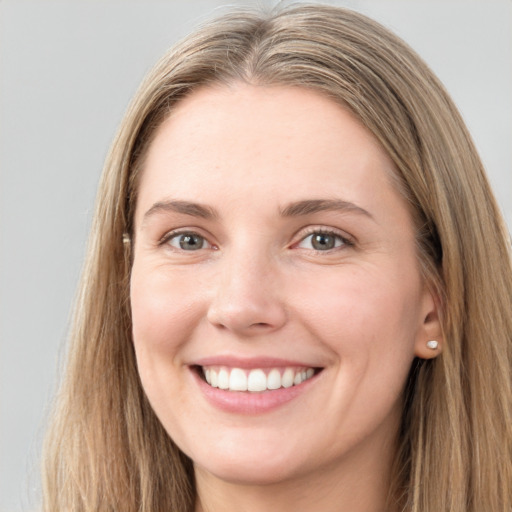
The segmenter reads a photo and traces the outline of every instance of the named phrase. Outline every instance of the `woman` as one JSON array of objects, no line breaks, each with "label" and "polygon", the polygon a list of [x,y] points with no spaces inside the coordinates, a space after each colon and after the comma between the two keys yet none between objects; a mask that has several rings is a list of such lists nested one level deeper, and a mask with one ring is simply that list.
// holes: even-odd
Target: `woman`
[{"label": "woman", "polygon": [[46,449],[46,510],[201,511],[257,510],[444,511],[509,511],[512,506],[510,351],[512,276],[508,236],[472,142],[450,98],[426,66],[403,42],[364,16],[339,8],[301,5],[268,16],[244,12],[225,16],[199,30],[166,55],[146,78],[126,116],[105,167],[75,319],[67,374]]}]

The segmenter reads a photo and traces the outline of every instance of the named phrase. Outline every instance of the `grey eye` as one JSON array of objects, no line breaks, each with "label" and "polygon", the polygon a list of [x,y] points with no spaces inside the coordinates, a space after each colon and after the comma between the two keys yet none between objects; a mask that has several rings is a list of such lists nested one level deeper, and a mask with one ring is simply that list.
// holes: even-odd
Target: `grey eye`
[{"label": "grey eye", "polygon": [[310,234],[306,237],[300,242],[299,247],[309,249],[313,249],[319,251],[327,251],[335,248],[340,247],[346,243],[340,236],[333,233],[326,233],[318,232]]},{"label": "grey eye", "polygon": [[318,250],[327,250],[331,249],[335,247],[335,240],[334,236],[320,233],[312,235],[311,243],[312,247]]},{"label": "grey eye", "polygon": [[193,251],[201,249],[206,245],[205,239],[201,236],[195,233],[182,233],[176,235],[169,239],[168,243],[173,247],[186,251]]}]

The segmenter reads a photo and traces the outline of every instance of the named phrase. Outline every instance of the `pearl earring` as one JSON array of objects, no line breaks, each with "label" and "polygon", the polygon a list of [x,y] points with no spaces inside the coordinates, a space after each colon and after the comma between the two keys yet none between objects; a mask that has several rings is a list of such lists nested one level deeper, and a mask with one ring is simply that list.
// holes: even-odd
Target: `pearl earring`
[{"label": "pearl earring", "polygon": [[439,346],[439,345],[438,341],[434,340],[431,340],[426,343],[427,347],[433,350],[437,350]]}]

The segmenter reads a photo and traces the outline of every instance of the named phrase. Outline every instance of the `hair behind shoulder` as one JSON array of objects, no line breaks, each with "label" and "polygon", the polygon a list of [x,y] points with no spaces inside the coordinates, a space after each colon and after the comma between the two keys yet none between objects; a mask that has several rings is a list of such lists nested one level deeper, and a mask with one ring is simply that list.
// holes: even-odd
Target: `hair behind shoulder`
[{"label": "hair behind shoulder", "polygon": [[46,512],[116,510],[125,512],[192,511],[194,506],[194,482],[191,462],[175,446],[153,413],[139,381],[131,336],[129,289],[131,260],[130,243],[123,243],[123,233],[131,234],[138,179],[143,167],[145,153],[157,128],[180,100],[200,86],[241,81],[265,85],[286,85],[313,89],[350,109],[381,143],[396,165],[396,185],[409,203],[417,228],[418,253],[424,276],[442,305],[444,341],[443,355],[431,361],[416,360],[404,396],[404,416],[389,507],[412,512],[509,512],[512,508],[512,397],[511,385],[512,339],[512,275],[509,237],[472,141],[458,112],[437,78],[408,46],[377,23],[357,13],[342,8],[299,4],[266,15],[246,10],[228,14],[202,27],[164,56],[142,84],[127,113],[107,159],[99,189],[87,257],[75,309],[67,367],[45,449],[44,505]]}]

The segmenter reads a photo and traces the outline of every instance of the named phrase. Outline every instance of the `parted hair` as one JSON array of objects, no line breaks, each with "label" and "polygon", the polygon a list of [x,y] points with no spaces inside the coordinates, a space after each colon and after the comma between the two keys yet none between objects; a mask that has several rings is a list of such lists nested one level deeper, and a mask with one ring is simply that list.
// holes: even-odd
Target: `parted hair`
[{"label": "parted hair", "polygon": [[281,85],[311,89],[345,106],[371,131],[395,163],[394,184],[409,204],[416,227],[417,252],[424,278],[440,303],[443,334],[443,354],[432,360],[414,360],[404,391],[402,416],[388,505],[389,511],[426,512],[510,512],[512,508],[512,394],[511,390],[512,324],[512,279],[510,239],[469,133],[446,90],[422,60],[405,43],[375,21],[350,10],[329,6],[298,4],[263,13],[244,9],[228,13],[206,24],[169,51],[146,77],[127,111],[108,156],[101,179],[85,264],[74,310],[65,369],[44,448],[44,511],[49,512],[193,512],[195,500],[193,464],[170,439],[149,405],[139,380],[132,340],[129,295],[131,248],[122,238],[132,234],[138,179],[144,168],[144,158],[156,130],[180,100],[201,86],[242,82],[266,86]]}]

